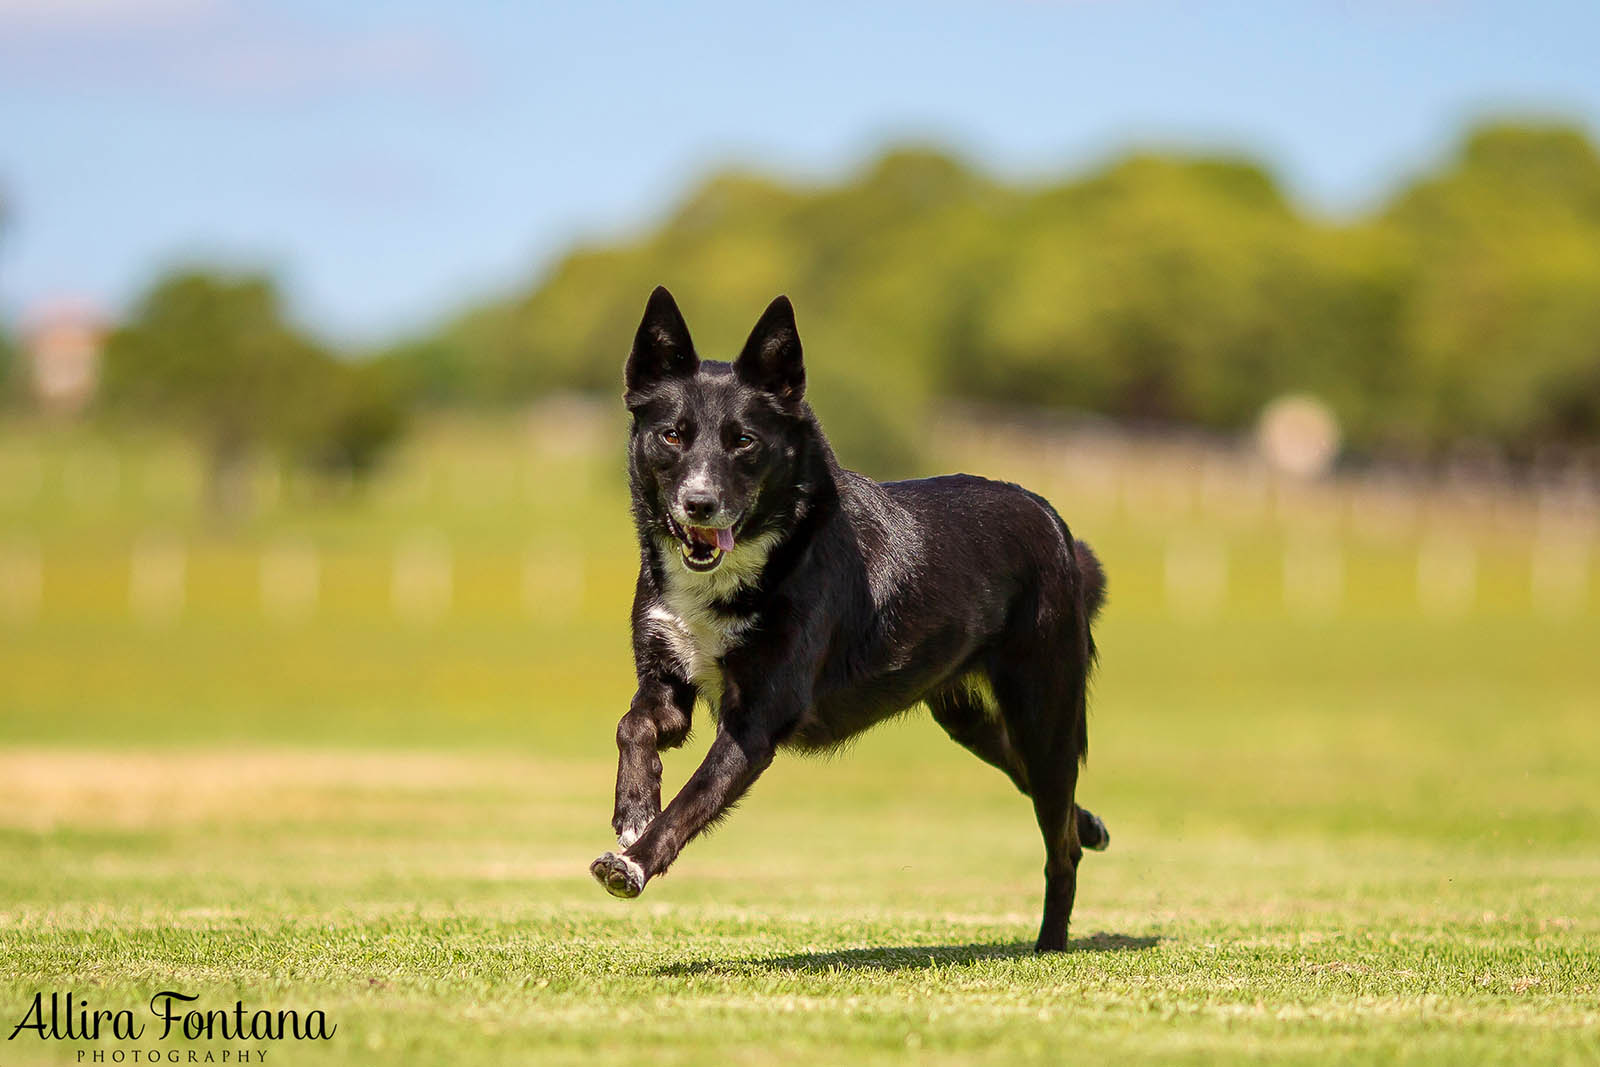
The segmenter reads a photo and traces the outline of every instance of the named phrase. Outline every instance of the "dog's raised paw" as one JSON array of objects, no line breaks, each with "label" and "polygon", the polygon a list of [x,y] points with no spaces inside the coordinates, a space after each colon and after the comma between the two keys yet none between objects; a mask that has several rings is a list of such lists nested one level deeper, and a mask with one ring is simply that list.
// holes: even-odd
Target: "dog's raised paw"
[{"label": "dog's raised paw", "polygon": [[608,851],[591,864],[590,871],[594,878],[610,893],[618,898],[629,899],[637,897],[644,888],[645,878],[643,870],[638,863],[625,856]]}]

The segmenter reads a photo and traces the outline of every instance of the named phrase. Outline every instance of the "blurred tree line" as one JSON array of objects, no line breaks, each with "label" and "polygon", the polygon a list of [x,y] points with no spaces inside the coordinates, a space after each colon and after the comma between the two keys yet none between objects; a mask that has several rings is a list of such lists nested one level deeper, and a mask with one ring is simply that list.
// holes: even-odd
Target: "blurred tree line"
[{"label": "blurred tree line", "polygon": [[818,408],[846,457],[879,472],[911,465],[919,421],[935,396],[1084,410],[1124,419],[1234,430],[1249,425],[1269,399],[1288,391],[1312,392],[1334,407],[1355,450],[1433,457],[1464,439],[1489,443],[1513,457],[1600,438],[1600,156],[1578,130],[1499,123],[1476,129],[1440,171],[1415,181],[1367,217],[1338,223],[1298,211],[1263,168],[1242,159],[1136,154],[1076,180],[1035,185],[1004,185],[935,150],[895,150],[841,186],[808,189],[736,172],[707,180],[657,229],[634,240],[575,249],[525,292],[481,306],[388,354],[411,393],[432,404],[502,404],[560,388],[618,392],[619,366],[647,292],[664,282],[681,300],[703,355],[728,357],[773,293],[788,292],[796,301]]},{"label": "blurred tree line", "polygon": [[[1462,441],[1485,443],[1514,458],[1600,440],[1600,157],[1581,131],[1505,124],[1479,127],[1440,170],[1414,181],[1366,217],[1335,222],[1298,211],[1263,168],[1242,159],[1138,153],[1068,182],[1005,185],[936,150],[899,149],[838,186],[800,187],[737,172],[706,180],[656,229],[635,239],[574,249],[525,291],[468,310],[432,333],[360,359],[340,358],[290,322],[270,279],[186,270],[158,280],[106,343],[100,404],[107,413],[160,419],[192,432],[209,454],[213,497],[225,510],[246,459],[265,446],[313,469],[358,477],[374,465],[415,406],[508,406],[563,389],[620,394],[620,368],[647,293],[663,282],[679,296],[703,356],[731,356],[770,297],[785,291],[797,301],[815,403],[846,460],[879,475],[913,470],[933,401],[953,397],[1096,413],[1124,420],[1234,431],[1249,426],[1270,399],[1305,391],[1331,404],[1355,450],[1435,458]],[[0,382],[17,382],[16,359],[0,336]]]},{"label": "blurred tree line", "polygon": [[22,373],[15,343],[4,327],[0,324],[0,412],[16,404],[22,393]]}]

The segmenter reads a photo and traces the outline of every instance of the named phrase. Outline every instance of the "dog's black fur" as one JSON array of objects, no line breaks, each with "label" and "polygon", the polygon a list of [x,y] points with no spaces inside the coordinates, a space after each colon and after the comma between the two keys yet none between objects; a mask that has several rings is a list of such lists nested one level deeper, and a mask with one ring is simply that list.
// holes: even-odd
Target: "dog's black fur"
[{"label": "dog's black fur", "polygon": [[[1074,803],[1078,769],[1086,750],[1085,687],[1095,653],[1089,626],[1105,594],[1102,568],[1044,499],[1017,486],[965,475],[881,484],[840,467],[806,401],[802,350],[789,300],[781,296],[768,307],[733,364],[699,360],[673,297],[662,287],[652,293],[626,365],[626,404],[632,415],[629,473],[642,558],[632,617],[638,689],[616,732],[620,753],[613,824],[622,850],[596,859],[591,872],[613,895],[634,897],[749,788],[780,748],[828,749],[922,701],[952,738],[1004,772],[1033,802],[1045,843],[1045,900],[1038,950],[1064,949],[1082,849],[1104,847],[1109,838],[1100,820]],[[704,761],[670,805],[660,810],[661,750],[684,742],[697,696],[718,712],[717,734]]]}]

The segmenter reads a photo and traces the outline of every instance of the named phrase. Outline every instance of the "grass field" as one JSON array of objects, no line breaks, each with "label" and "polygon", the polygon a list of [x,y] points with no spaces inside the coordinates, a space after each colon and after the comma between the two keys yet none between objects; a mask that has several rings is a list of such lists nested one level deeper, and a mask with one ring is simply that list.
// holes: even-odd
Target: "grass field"
[{"label": "grass field", "polygon": [[[523,457],[520,426],[440,429],[366,499],[316,498],[289,484],[251,521],[221,529],[196,516],[181,453],[29,431],[0,439],[0,549],[10,553],[12,610],[0,630],[0,1016],[9,1035],[37,993],[72,990],[98,1008],[145,1009],[153,992],[178,988],[211,1007],[323,1009],[339,1029],[330,1042],[41,1042],[28,1031],[0,1046],[0,1063],[75,1063],[79,1052],[267,1049],[267,1063],[556,1063],[637,1056],[670,1063],[1197,1061],[1600,1062],[1600,788],[1600,623],[1590,590],[1569,613],[1540,612],[1528,594],[1534,523],[1498,507],[1435,524],[1472,548],[1471,599],[1445,615],[1418,602],[1417,557],[1432,503],[1378,534],[1316,500],[1264,506],[1259,520],[1130,481],[1110,499],[1067,477],[975,450],[970,464],[1039,483],[1105,558],[1112,581],[1082,797],[1112,825],[1112,851],[1085,859],[1070,954],[1033,957],[1043,859],[1027,801],[914,713],[832,760],[781,759],[733,818],[635,902],[612,901],[586,878],[586,862],[610,845],[611,730],[631,688],[625,630],[629,535],[605,450]],[[1339,546],[1342,595],[1326,611],[1286,611],[1280,586],[1282,545],[1302,527]],[[261,554],[283,544],[315,545],[319,597],[291,619],[262,613]],[[151,616],[130,605],[130,554],[155,537],[183,545],[182,600]],[[1188,607],[1173,601],[1174,536],[1226,546],[1224,593]],[[400,609],[395,556],[447,553],[450,596],[430,613]],[[669,785],[685,777],[710,733],[703,721],[694,741],[666,761]]]}]

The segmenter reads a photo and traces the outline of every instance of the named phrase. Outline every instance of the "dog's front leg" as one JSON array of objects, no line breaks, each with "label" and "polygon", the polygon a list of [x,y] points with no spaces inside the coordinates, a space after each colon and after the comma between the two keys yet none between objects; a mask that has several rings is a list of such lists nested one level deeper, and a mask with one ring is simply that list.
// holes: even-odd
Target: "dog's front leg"
[{"label": "dog's front leg", "polygon": [[666,870],[687,843],[710,824],[743,794],[772,760],[778,737],[769,729],[750,723],[724,719],[704,761],[667,808],[649,824],[642,836],[620,854],[607,852],[591,865],[591,873],[615,896],[630,898],[638,895],[650,879]]},{"label": "dog's front leg", "polygon": [[770,764],[779,742],[791,733],[812,701],[816,659],[825,637],[797,613],[789,613],[785,625],[768,627],[761,642],[729,652],[723,659],[723,689],[718,730],[704,760],[670,804],[648,826],[641,836],[619,854],[607,852],[591,864],[591,873],[614,896],[636,898],[649,880],[667,869],[687,843],[721,816]]},{"label": "dog's front leg", "polygon": [[644,678],[627,711],[619,722],[616,737],[619,752],[613,823],[621,848],[626,849],[638,839],[660,811],[660,796],[662,769],[659,751],[683,744],[690,729],[695,690],[686,683],[670,679]]}]

